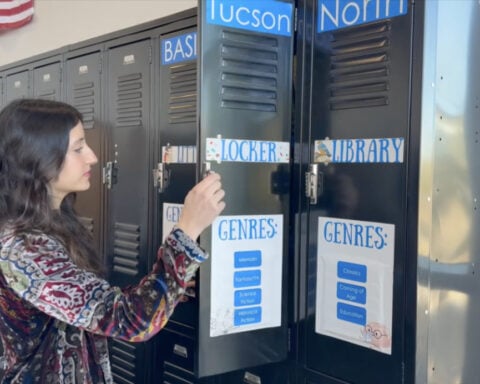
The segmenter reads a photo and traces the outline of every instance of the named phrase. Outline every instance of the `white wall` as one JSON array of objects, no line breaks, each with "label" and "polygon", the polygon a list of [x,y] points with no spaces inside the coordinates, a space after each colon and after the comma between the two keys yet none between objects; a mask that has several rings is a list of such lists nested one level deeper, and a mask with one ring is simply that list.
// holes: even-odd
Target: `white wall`
[{"label": "white wall", "polygon": [[33,20],[27,25],[15,30],[0,32],[0,66],[4,65],[39,54],[57,49],[72,44],[169,15],[197,6],[197,0],[35,0],[35,11]]}]

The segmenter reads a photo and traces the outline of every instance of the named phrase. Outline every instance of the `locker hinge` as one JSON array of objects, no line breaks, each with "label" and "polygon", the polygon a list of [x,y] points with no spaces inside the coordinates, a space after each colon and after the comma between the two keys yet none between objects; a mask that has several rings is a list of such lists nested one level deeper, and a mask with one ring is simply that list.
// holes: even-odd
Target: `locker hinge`
[{"label": "locker hinge", "polygon": [[318,164],[310,164],[308,172],[306,172],[305,185],[305,191],[306,197],[310,199],[310,204],[312,205],[317,204],[318,197],[323,190],[323,174],[318,172]]},{"label": "locker hinge", "polygon": [[162,193],[167,187],[169,183],[170,179],[170,170],[167,169],[165,164],[163,163],[158,163],[157,168],[153,169],[153,184],[155,188],[156,188],[158,193]]},{"label": "locker hinge", "polygon": [[151,44],[149,47],[149,64],[152,64],[153,58],[153,50]]},{"label": "locker hinge", "polygon": [[107,162],[105,166],[102,170],[102,181],[107,187],[107,189],[112,189],[113,184],[117,184],[117,168],[113,162]]},{"label": "locker hinge", "polygon": [[103,56],[101,53],[99,56],[99,74],[102,74],[103,72],[103,64],[104,66]]}]

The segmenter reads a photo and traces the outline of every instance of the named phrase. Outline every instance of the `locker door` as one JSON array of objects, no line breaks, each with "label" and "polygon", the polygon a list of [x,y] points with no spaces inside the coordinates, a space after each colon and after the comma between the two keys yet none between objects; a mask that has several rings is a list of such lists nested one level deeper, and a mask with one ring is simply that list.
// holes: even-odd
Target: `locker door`
[{"label": "locker door", "polygon": [[[158,125],[157,133],[159,138],[157,149],[157,199],[159,203],[158,215],[161,219],[159,231],[162,235],[162,242],[178,219],[185,196],[195,183],[196,179],[197,111],[197,35],[196,28],[190,28],[173,33],[162,35],[159,42],[160,52],[159,82]],[[194,290],[191,290],[189,301],[176,307],[167,327],[176,323],[189,327],[196,327],[198,323],[198,308]]]},{"label": "locker door", "polygon": [[99,255],[103,257],[103,192],[101,168],[104,161],[103,128],[101,116],[102,97],[101,76],[101,54],[97,52],[78,57],[67,59],[65,63],[66,89],[65,101],[76,107],[82,114],[86,140],[97,156],[99,161],[92,169],[90,190],[78,193],[75,205],[77,212],[85,226],[91,231]]},{"label": "locker door", "polygon": [[198,339],[199,349],[196,373],[201,377],[284,360],[287,355],[287,308],[286,263],[288,259],[290,160],[292,39],[293,35],[293,1],[208,1],[200,2],[200,90],[199,100],[200,110],[199,157],[202,167],[201,173],[207,169],[220,173],[226,193],[226,209],[212,227],[201,236],[200,243],[212,255],[200,271],[200,298]]},{"label": "locker door", "polygon": [[[309,141],[305,147],[311,165],[305,175],[309,198],[306,204],[307,228],[303,238],[306,255],[304,280],[305,292],[304,302],[305,330],[300,347],[305,353],[305,364],[308,369],[338,380],[360,384],[402,383],[404,379],[405,339],[405,272],[407,256],[407,168],[411,159],[409,154],[412,46],[412,23],[414,10],[410,2],[397,1],[376,3],[379,9],[359,7],[360,1],[337,3],[322,0],[302,1],[306,35],[306,47],[304,110],[304,133]],[[352,25],[360,20],[367,20],[362,24]]]},{"label": "locker door", "polygon": [[29,70],[25,70],[14,74],[6,75],[5,94],[5,102],[7,103],[14,100],[18,98],[24,98],[30,96],[29,82]]},{"label": "locker door", "polygon": [[[150,39],[111,48],[107,51],[108,72],[106,90],[107,121],[111,124],[108,141],[109,157],[105,171],[108,190],[108,212],[107,216],[108,234],[106,243],[110,282],[121,287],[137,282],[148,272],[149,248],[149,186],[151,186],[151,173],[149,137],[150,128],[151,78],[150,58],[151,46]],[[113,340],[111,349],[113,374],[116,382],[121,383],[146,382],[145,374],[148,363],[147,343],[129,343]]]},{"label": "locker door", "polygon": [[0,76],[0,109],[2,109],[5,103],[4,98],[5,88],[4,79],[4,75]]},{"label": "locker door", "polygon": [[33,69],[33,93],[34,97],[52,100],[61,100],[61,66],[60,62],[58,62],[36,68]]}]

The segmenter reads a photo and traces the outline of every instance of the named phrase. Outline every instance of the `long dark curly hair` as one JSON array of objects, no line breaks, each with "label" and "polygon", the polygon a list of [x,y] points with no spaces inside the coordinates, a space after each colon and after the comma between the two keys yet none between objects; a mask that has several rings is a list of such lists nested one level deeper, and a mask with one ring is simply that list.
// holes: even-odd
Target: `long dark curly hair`
[{"label": "long dark curly hair", "polygon": [[102,272],[102,268],[90,234],[79,220],[74,210],[75,193],[71,193],[64,198],[59,209],[52,208],[49,192],[49,183],[58,176],[64,162],[69,143],[70,130],[82,121],[82,116],[74,107],[62,102],[38,99],[21,99],[10,102],[0,113],[0,230],[12,227],[16,234],[41,232],[53,237],[63,244],[78,267],[95,272]]}]

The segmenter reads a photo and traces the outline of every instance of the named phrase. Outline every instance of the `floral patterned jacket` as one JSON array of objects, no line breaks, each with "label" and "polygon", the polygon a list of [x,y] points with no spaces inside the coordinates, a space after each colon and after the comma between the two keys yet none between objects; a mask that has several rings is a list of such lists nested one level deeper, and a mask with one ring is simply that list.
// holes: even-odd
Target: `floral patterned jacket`
[{"label": "floral patterned jacket", "polygon": [[158,252],[157,260],[151,272],[136,285],[123,289],[111,286],[107,281],[78,268],[70,259],[64,247],[56,240],[44,234],[33,233],[16,236],[7,230],[0,234],[0,335],[4,348],[6,370],[2,383],[71,383],[92,384],[113,382],[108,353],[107,336],[131,342],[147,341],[164,326],[199,265],[206,257],[204,251],[191,239],[179,229],[174,229]]}]

